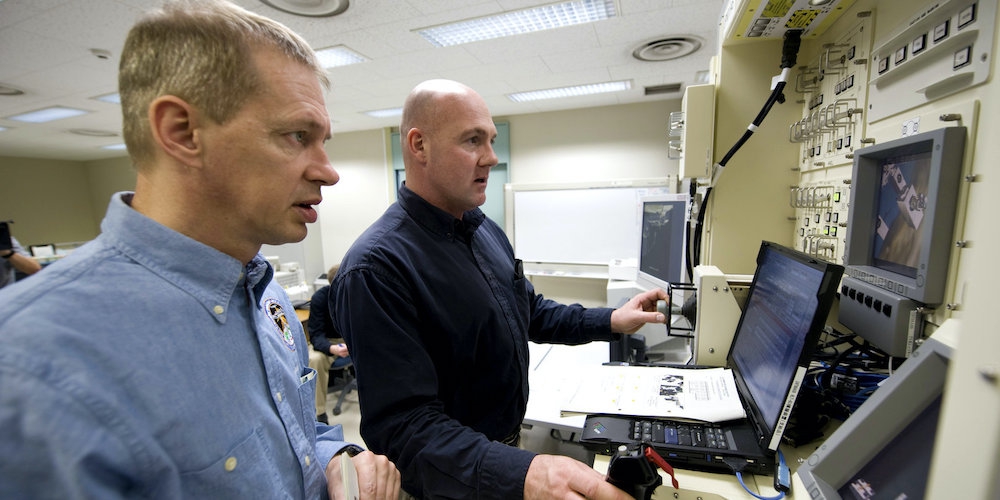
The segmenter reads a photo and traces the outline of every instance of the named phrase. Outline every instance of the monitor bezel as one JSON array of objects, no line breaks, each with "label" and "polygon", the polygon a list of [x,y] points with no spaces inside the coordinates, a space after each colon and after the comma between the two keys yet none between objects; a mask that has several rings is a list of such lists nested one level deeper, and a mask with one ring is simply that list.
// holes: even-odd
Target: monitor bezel
[{"label": "monitor bezel", "polygon": [[647,203],[680,202],[684,203],[684,217],[682,223],[684,227],[682,234],[682,247],[680,267],[681,273],[678,282],[683,282],[686,272],[687,257],[686,252],[688,241],[687,229],[690,207],[690,196],[686,194],[674,193],[672,194],[664,194],[640,196],[637,206],[638,214],[637,219],[638,229],[637,246],[638,250],[636,264],[636,282],[639,287],[645,290],[660,288],[666,290],[670,288],[671,282],[662,279],[647,272],[643,271],[642,255],[643,241],[643,233],[642,229],[644,209]]},{"label": "monitor bezel", "polygon": [[[926,340],[875,392],[809,456],[796,472],[812,499],[839,499],[838,490],[853,477],[906,428],[932,403],[943,394],[950,362],[954,353],[953,342],[947,338],[947,333],[940,330]],[[922,436],[916,438],[934,441],[933,437]]]},{"label": "monitor bezel", "polygon": [[[924,304],[933,305],[941,303],[944,297],[954,230],[966,138],[966,127],[946,127],[859,149],[854,154],[851,196],[844,259],[847,275],[901,296]],[[873,255],[874,237],[878,215],[878,197],[881,191],[882,164],[885,160],[926,152],[930,153],[929,179],[926,208],[923,217],[924,229],[919,239],[920,253],[914,277],[875,265]]]}]

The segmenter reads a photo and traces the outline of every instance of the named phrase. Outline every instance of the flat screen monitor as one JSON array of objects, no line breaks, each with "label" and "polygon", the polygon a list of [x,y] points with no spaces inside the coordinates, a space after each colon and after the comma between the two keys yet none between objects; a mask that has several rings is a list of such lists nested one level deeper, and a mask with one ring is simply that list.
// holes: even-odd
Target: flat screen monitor
[{"label": "flat screen monitor", "polygon": [[685,194],[667,194],[661,195],[640,197],[639,211],[640,232],[637,280],[639,286],[648,289],[657,287],[667,289],[669,283],[679,283],[684,280],[685,250],[688,219],[689,197]]},{"label": "flat screen monitor", "polygon": [[923,304],[936,305],[943,300],[953,236],[957,197],[961,177],[966,131],[965,127],[948,127],[906,137],[860,149],[855,152],[845,260],[847,275],[870,285]]},{"label": "flat screen monitor", "polygon": [[0,251],[4,251],[13,249],[13,245],[11,235],[9,228],[9,223],[5,221],[0,221]]},{"label": "flat screen monitor", "polygon": [[911,357],[816,450],[796,472],[808,492],[806,499],[905,499],[912,500],[924,498],[938,425],[943,390],[954,343],[950,333],[940,329],[912,353]]}]

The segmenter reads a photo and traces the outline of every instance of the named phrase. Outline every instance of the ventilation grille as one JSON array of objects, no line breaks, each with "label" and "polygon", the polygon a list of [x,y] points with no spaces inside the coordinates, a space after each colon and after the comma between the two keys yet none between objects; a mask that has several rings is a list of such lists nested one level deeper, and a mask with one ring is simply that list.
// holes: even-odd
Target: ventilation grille
[{"label": "ventilation grille", "polygon": [[641,43],[632,52],[633,57],[639,60],[652,62],[659,61],[665,61],[680,58],[695,52],[701,48],[702,42],[698,37],[686,36],[681,36],[661,37]]},{"label": "ventilation grille", "polygon": [[681,83],[671,83],[673,84],[668,84],[644,87],[644,91],[645,95],[654,95],[672,93],[677,93],[681,91],[682,85]]}]

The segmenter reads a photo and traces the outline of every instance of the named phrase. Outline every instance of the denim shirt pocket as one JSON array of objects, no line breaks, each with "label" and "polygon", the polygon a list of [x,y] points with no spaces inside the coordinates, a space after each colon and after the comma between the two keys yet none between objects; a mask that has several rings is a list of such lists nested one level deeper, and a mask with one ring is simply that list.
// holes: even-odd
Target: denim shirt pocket
[{"label": "denim shirt pocket", "polygon": [[302,404],[300,404],[303,421],[303,429],[310,442],[315,442],[316,436],[315,394],[317,390],[326,390],[326,388],[317,388],[317,371],[311,367],[306,366],[302,368],[300,379],[300,384],[297,391],[298,395]]},{"label": "denim shirt pocket", "polygon": [[201,469],[181,473],[184,498],[249,498],[259,495],[263,492],[273,491],[275,484],[280,484],[277,467],[269,458],[271,452],[265,442],[261,428],[257,427],[242,440],[234,445],[214,462]]}]

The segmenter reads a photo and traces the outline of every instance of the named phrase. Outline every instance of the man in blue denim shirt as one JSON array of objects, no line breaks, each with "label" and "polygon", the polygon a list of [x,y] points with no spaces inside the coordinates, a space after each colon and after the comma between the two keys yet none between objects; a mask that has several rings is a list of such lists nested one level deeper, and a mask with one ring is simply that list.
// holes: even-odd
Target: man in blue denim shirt
[{"label": "man in blue denim shirt", "polygon": [[632,333],[647,322],[664,322],[664,315],[656,312],[656,301],[668,299],[663,289],[639,295],[618,310],[561,305],[535,294],[500,227],[481,213],[489,172],[498,160],[491,146],[497,133],[486,104],[476,92],[456,82],[435,80],[418,85],[406,100],[400,130],[407,179],[396,202],[353,245],[342,262],[330,294],[336,328],[345,336],[356,367],[362,415],[362,435],[371,449],[389,456],[400,468],[405,492],[416,498],[555,498],[630,499],[587,465],[568,457],[536,454],[516,447],[528,397],[528,341],[574,344],[618,338],[618,333]]},{"label": "man in blue denim shirt", "polygon": [[323,147],[330,134],[323,90],[329,83],[308,44],[284,26],[228,3],[197,1],[171,4],[141,20],[130,32],[121,55],[120,86],[126,143],[138,175],[135,192],[114,194],[102,224],[102,235],[31,279],[0,290],[0,498],[323,498],[343,493],[340,454],[351,455],[364,499],[396,498],[400,474],[388,459],[345,442],[341,427],[316,423],[314,409],[315,373],[307,364],[309,347],[286,294],[273,279],[273,269],[259,253],[261,245],[300,241],[315,218],[321,188],[339,181]]}]

